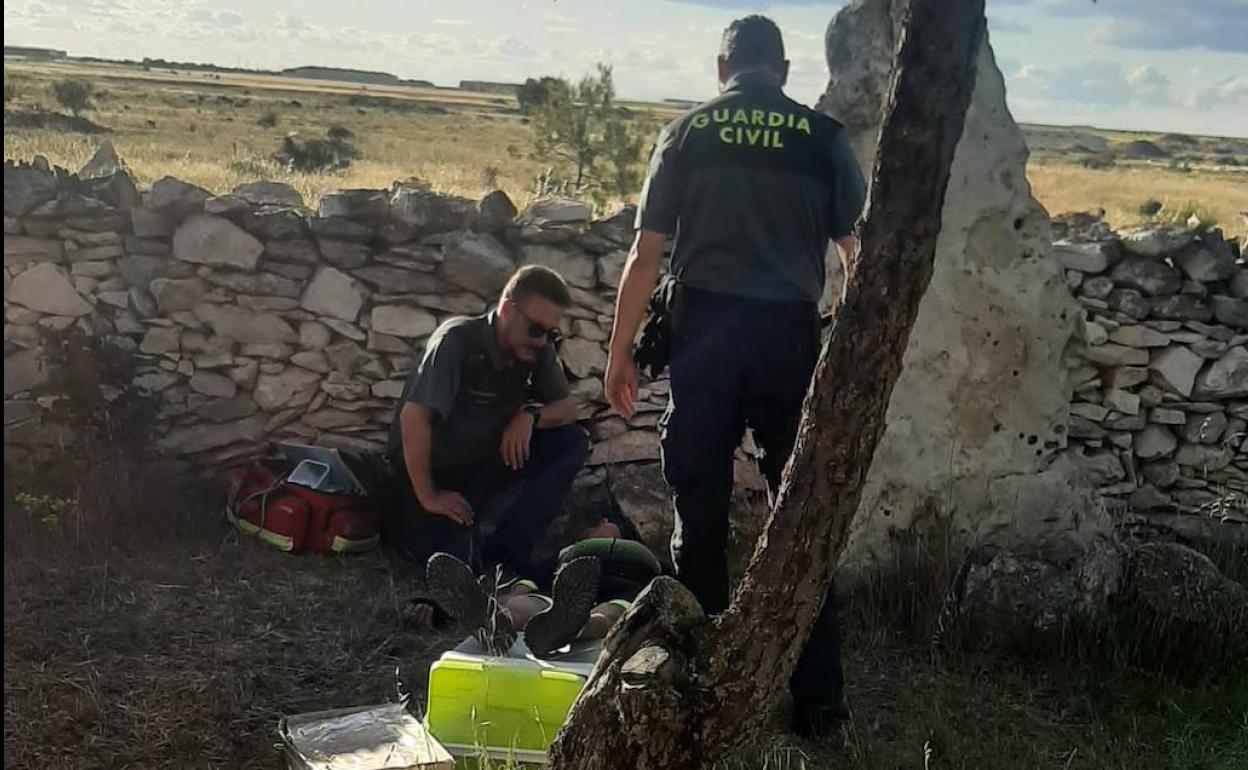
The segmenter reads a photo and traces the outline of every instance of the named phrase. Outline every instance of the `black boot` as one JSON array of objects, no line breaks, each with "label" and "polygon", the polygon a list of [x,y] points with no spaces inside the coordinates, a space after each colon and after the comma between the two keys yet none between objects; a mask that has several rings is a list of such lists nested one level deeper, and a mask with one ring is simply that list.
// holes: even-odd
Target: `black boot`
[{"label": "black boot", "polygon": [[601,569],[599,560],[592,557],[581,557],[565,563],[556,574],[552,589],[552,606],[532,617],[525,629],[525,641],[530,650],[538,657],[544,657],[572,642],[580,632],[596,602]]},{"label": "black boot", "polygon": [[516,635],[509,618],[493,598],[483,590],[476,576],[466,563],[447,553],[438,553],[429,558],[426,579],[429,591],[439,606],[455,620],[471,629],[474,636],[488,654],[500,655],[506,652],[515,641]]}]

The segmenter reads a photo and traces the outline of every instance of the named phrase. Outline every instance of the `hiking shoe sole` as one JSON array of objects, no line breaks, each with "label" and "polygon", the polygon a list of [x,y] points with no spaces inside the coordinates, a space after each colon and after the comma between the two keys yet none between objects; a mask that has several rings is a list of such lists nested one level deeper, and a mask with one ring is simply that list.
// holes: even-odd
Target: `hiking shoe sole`
[{"label": "hiking shoe sole", "polygon": [[447,553],[436,553],[428,560],[426,582],[427,590],[440,607],[456,621],[473,628],[484,626],[489,616],[489,597],[482,589],[473,571],[466,563]]},{"label": "hiking shoe sole", "polygon": [[559,570],[555,577],[552,589],[552,606],[531,618],[525,629],[525,640],[529,650],[539,657],[544,657],[574,641],[589,618],[589,613],[595,605],[602,567],[599,559],[592,557],[582,557],[567,562]]},{"label": "hiking shoe sole", "polygon": [[428,562],[426,579],[429,592],[440,607],[455,620],[472,630],[472,635],[488,655],[503,655],[515,643],[516,635],[509,618],[495,599],[484,591],[475,574],[467,564],[450,554],[440,553],[433,555]]}]

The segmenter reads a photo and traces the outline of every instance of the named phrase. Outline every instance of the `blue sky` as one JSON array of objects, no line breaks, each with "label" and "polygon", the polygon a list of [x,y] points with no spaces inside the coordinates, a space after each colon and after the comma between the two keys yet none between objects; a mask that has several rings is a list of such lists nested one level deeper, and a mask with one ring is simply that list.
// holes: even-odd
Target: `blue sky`
[{"label": "blue sky", "polygon": [[[456,0],[300,0],[5,0],[4,43],[12,45],[42,45],[64,48],[74,54],[127,58],[157,57],[269,68],[317,64],[382,70],[450,85],[462,79],[514,80],[545,74],[579,77],[600,60],[614,64],[619,93],[633,98],[705,98],[714,92],[714,54],[724,25],[745,12],[767,12],[782,26],[793,65],[789,92],[801,101],[814,102],[827,83],[822,40],[828,22],[842,3],[811,0]],[[1248,136],[1248,0],[987,0],[992,40],[1008,83],[1010,105],[1017,118],[1028,121]]]}]

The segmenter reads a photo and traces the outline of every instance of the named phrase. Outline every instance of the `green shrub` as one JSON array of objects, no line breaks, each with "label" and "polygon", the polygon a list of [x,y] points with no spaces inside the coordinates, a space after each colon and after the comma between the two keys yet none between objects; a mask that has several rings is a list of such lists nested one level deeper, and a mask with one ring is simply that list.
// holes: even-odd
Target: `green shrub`
[{"label": "green shrub", "polygon": [[530,109],[530,128],[533,134],[536,159],[546,164],[547,169],[534,183],[535,191],[543,195],[560,190],[572,196],[589,198],[601,206],[613,199],[627,198],[638,192],[642,179],[647,127],[635,125],[630,113],[616,104],[612,72],[610,66],[599,64],[595,74],[584,78],[574,85],[560,79],[544,79],[544,99]]},{"label": "green shrub", "polygon": [[337,124],[330,127],[327,131],[327,138],[334,141],[349,141],[355,138],[354,132],[343,126]]},{"label": "green shrub", "polygon": [[76,117],[84,110],[90,108],[90,103],[93,92],[93,88],[90,82],[82,79],[68,78],[55,82],[52,87],[53,95],[59,105],[67,109]]},{"label": "green shrub", "polygon": [[[315,138],[301,141],[293,133],[284,137],[280,147],[274,158],[280,164],[293,172],[312,173],[345,169],[354,160],[360,157],[360,151],[339,131],[335,137],[333,127],[325,139]],[[352,136],[351,132],[341,129]]]}]

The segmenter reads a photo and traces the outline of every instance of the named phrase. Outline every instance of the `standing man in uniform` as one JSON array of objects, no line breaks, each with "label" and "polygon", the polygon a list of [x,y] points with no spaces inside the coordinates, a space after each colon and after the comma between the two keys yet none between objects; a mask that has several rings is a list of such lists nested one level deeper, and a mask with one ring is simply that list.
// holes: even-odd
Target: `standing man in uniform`
[{"label": "standing man in uniform", "polygon": [[[717,65],[721,95],[683,115],[659,133],[636,217],[637,235],[621,280],[605,384],[606,396],[615,411],[626,417],[633,414],[638,382],[632,344],[660,274],[666,239],[672,238],[671,270],[677,282],[671,309],[672,328],[670,402],[661,424],[663,471],[674,496],[677,522],[672,547],[678,576],[710,614],[722,612],[730,600],[726,554],[734,454],[748,425],[764,454],[759,464],[774,498],[796,438],[802,407],[820,348],[818,303],[824,288],[824,261],[829,239],[835,240],[844,262],[856,247],[853,229],[864,204],[865,185],[841,124],[788,98],[782,91],[789,69],[779,28],[764,16],[750,16],[733,22],[724,33]],[[790,685],[795,698],[794,728],[803,735],[818,733],[844,719],[839,635],[833,594],[830,590]]]}]

